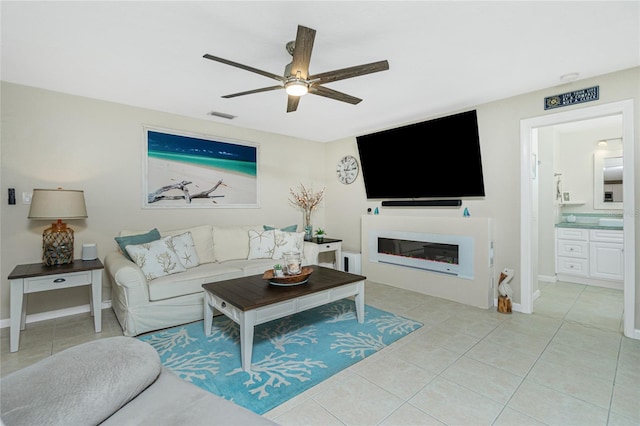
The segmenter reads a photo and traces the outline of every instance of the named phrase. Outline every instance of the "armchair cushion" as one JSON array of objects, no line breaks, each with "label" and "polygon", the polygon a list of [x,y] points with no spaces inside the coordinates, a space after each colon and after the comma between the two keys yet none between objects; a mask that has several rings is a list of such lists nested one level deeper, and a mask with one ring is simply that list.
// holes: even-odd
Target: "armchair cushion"
[{"label": "armchair cushion", "polygon": [[89,342],[61,351],[30,366],[5,376],[1,381],[3,391],[0,395],[1,401],[2,421],[7,425],[80,425],[99,424],[141,393],[158,378],[162,368],[158,354],[152,346],[131,337],[120,336]]}]

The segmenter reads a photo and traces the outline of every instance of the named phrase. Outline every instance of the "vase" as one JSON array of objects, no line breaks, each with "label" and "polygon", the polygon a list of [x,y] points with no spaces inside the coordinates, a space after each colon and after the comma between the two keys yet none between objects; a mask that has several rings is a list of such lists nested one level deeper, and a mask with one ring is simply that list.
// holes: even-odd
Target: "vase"
[{"label": "vase", "polygon": [[305,210],[304,221],[304,240],[307,241],[311,241],[313,237],[312,233],[311,216],[311,211],[309,210]]}]

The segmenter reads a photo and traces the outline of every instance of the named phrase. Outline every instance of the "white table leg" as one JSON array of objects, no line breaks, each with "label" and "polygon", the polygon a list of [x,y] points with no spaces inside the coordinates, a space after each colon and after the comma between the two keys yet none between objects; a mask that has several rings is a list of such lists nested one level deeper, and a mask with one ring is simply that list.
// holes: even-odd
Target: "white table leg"
[{"label": "white table leg", "polygon": [[256,311],[246,311],[241,314],[239,323],[240,331],[242,369],[245,371],[250,371],[252,358],[252,349],[254,333],[254,329],[256,320]]},{"label": "white table leg", "polygon": [[212,334],[213,313],[213,309],[211,305],[210,305],[208,292],[205,291],[205,294],[203,299],[204,311],[204,332],[206,336],[211,336]]},{"label": "white table leg", "polygon": [[101,308],[102,290],[102,270],[92,270],[92,279],[91,294],[92,292],[91,305],[92,313],[94,317],[94,322],[95,332],[97,333],[101,332],[102,324]]},{"label": "white table leg", "polygon": [[364,282],[362,281],[358,283],[358,292],[355,296],[356,311],[357,317],[359,323],[364,323],[364,297],[365,299],[364,290]]},{"label": "white table leg", "polygon": [[24,289],[23,283],[24,283],[23,279],[16,279],[14,280],[10,280],[11,285],[10,294],[10,352],[16,352],[19,347],[19,343],[20,331],[23,327],[23,303],[25,299],[23,291]]}]

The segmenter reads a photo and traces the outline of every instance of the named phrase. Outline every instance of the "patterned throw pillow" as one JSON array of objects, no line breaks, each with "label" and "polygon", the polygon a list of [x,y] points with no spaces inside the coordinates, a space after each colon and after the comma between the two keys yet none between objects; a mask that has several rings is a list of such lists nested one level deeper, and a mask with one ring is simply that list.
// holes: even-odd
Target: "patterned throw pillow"
[{"label": "patterned throw pillow", "polygon": [[286,232],[275,229],[275,247],[272,259],[282,259],[285,252],[296,251],[303,255],[304,232]]},{"label": "patterned throw pillow", "polygon": [[249,240],[249,253],[248,258],[249,260],[254,259],[273,258],[275,246],[275,231],[273,230],[258,231],[254,230],[248,230]]},{"label": "patterned throw pillow", "polygon": [[194,241],[191,232],[187,232],[182,234],[172,236],[173,248],[183,266],[188,269],[198,266],[200,262]]},{"label": "patterned throw pillow", "polygon": [[126,251],[132,259],[141,269],[148,281],[164,276],[186,271],[186,269],[181,262],[173,248],[174,244],[170,235],[155,241],[138,245],[130,245],[126,246]]},{"label": "patterned throw pillow", "polygon": [[121,251],[127,259],[132,260],[128,253],[126,251],[126,245],[137,245],[154,241],[159,240],[161,236],[157,228],[154,228],[148,232],[144,234],[120,236],[114,238],[119,246]]}]

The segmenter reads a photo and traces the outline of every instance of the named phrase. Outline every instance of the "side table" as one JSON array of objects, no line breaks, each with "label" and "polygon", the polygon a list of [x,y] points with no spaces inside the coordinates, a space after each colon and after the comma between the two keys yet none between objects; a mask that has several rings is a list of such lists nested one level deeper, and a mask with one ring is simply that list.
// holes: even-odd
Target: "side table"
[{"label": "side table", "polygon": [[90,285],[92,296],[90,300],[90,306],[91,314],[94,318],[95,333],[101,332],[102,271],[104,267],[101,261],[97,259],[88,261],[77,259],[71,263],[62,265],[48,266],[41,263],[17,265],[8,277],[11,286],[10,291],[10,352],[18,352],[20,331],[25,329],[26,321],[26,306],[27,298],[23,295],[37,292]]},{"label": "side table", "polygon": [[314,237],[310,242],[317,244],[319,247],[319,252],[335,252],[335,269],[342,270],[342,252],[341,248],[342,240],[339,239],[323,238],[321,242],[319,242],[317,237]]}]

